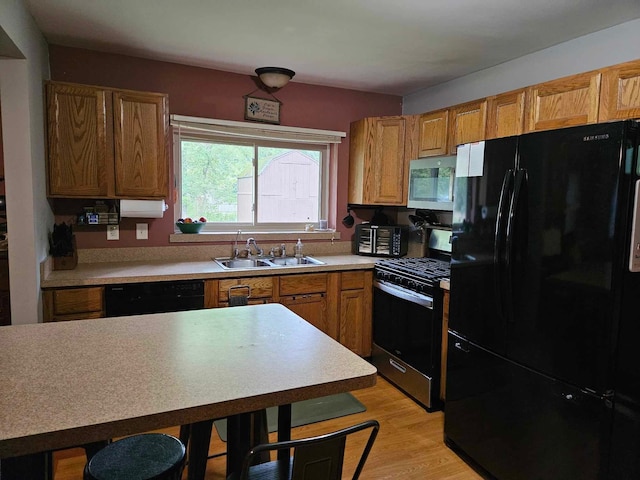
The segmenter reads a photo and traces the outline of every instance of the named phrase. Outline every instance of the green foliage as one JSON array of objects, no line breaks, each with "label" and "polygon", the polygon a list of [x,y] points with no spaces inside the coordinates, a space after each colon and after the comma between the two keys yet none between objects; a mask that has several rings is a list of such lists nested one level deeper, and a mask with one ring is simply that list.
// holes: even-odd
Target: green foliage
[{"label": "green foliage", "polygon": [[237,178],[251,174],[253,161],[253,146],[218,144],[199,141],[182,141],[182,216],[189,216],[197,218],[204,216],[210,222],[232,222],[237,220],[236,210],[228,211],[230,205],[236,205],[237,199]]}]

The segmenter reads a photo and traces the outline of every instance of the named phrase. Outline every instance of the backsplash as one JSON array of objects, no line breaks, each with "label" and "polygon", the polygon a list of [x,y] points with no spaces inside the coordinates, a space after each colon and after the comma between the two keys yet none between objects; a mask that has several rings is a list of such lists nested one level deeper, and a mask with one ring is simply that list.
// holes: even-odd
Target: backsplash
[{"label": "backsplash", "polygon": [[[233,244],[215,245],[208,244],[206,245],[172,246],[162,247],[144,247],[102,248],[78,249],[78,263],[94,263],[113,262],[116,258],[118,262],[148,261],[196,261],[209,260],[214,257],[230,257],[232,254]],[[322,242],[312,242],[306,241],[304,245],[304,254],[309,255],[331,255],[350,254],[352,249],[352,243],[348,241]],[[279,247],[282,242],[277,243],[266,243],[259,245],[268,253],[272,248]],[[287,253],[292,254],[295,242],[285,242]]]}]

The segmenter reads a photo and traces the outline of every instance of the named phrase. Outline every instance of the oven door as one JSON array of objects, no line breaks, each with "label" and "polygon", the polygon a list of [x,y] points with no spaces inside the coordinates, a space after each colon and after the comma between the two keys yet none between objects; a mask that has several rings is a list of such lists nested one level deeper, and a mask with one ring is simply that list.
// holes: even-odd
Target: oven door
[{"label": "oven door", "polygon": [[373,329],[373,347],[372,362],[383,376],[410,395],[429,410],[440,408],[439,401],[439,383],[441,331],[441,322],[434,313],[433,298],[376,279],[374,286]]}]

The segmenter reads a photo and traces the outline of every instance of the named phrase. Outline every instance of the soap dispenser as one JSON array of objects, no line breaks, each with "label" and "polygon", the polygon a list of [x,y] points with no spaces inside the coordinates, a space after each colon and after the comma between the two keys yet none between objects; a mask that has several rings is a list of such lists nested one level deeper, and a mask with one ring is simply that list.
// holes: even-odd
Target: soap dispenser
[{"label": "soap dispenser", "polygon": [[297,243],[294,247],[295,257],[298,258],[302,258],[303,256],[303,245],[301,241],[301,239],[298,239]]}]

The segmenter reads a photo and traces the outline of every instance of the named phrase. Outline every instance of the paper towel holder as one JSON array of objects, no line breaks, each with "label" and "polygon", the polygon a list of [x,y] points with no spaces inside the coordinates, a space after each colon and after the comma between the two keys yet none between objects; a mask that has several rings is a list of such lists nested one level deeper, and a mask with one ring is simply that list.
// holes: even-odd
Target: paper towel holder
[{"label": "paper towel holder", "polygon": [[120,202],[120,218],[162,218],[168,207],[164,200],[134,200],[122,199]]}]

